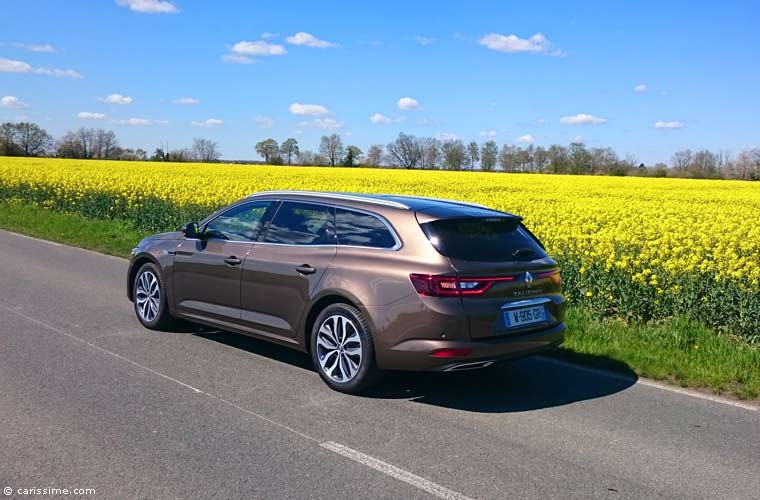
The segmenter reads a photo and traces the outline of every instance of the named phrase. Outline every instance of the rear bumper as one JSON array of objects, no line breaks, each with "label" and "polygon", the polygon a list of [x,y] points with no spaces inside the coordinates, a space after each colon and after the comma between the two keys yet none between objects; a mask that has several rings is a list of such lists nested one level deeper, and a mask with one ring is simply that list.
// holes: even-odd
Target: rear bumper
[{"label": "rear bumper", "polygon": [[[563,341],[566,328],[564,322],[538,331],[510,336],[471,340],[449,340],[413,339],[404,341],[390,348],[380,364],[380,368],[398,370],[423,371],[447,371],[462,364],[489,361],[495,362],[523,357],[547,351],[559,346]],[[469,349],[471,354],[461,357],[438,358],[430,356],[431,351],[443,349]]]}]

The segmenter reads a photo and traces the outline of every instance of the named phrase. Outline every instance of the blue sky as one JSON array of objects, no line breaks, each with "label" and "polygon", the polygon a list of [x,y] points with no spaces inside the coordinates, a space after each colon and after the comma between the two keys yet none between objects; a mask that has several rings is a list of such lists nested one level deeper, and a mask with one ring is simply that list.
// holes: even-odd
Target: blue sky
[{"label": "blue sky", "polygon": [[23,119],[38,122],[56,136],[81,125],[114,129],[124,146],[152,150],[163,142],[172,148],[189,146],[194,136],[217,140],[226,159],[254,159],[253,145],[260,139],[296,137],[302,148],[315,149],[322,134],[339,132],[347,144],[387,143],[401,131],[426,136],[456,136],[466,141],[492,138],[500,144],[566,144],[579,137],[590,146],[612,146],[622,154],[633,153],[646,162],[667,161],[674,151],[685,147],[736,150],[760,144],[760,3],[754,2],[543,2],[300,2],[113,0],[3,0],[0,28],[0,121]]}]

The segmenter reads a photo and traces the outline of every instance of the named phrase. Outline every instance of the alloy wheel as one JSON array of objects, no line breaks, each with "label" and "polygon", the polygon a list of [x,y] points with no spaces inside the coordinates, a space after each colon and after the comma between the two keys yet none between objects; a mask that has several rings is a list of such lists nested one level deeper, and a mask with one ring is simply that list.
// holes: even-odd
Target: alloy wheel
[{"label": "alloy wheel", "polygon": [[159,311],[161,296],[160,284],[156,276],[153,272],[146,270],[138,277],[135,294],[135,300],[137,312],[142,320],[149,323],[155,319]]},{"label": "alloy wheel", "polygon": [[361,366],[362,360],[362,343],[358,328],[350,318],[337,314],[328,317],[323,321],[318,330],[316,343],[318,360],[323,373],[332,380],[343,383],[350,381],[355,377]]}]

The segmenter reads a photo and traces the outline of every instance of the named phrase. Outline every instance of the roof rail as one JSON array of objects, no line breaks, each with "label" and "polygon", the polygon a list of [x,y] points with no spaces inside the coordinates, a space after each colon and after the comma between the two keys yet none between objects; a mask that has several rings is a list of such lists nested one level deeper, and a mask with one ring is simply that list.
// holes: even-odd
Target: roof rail
[{"label": "roof rail", "polygon": [[[440,202],[465,206],[468,206],[493,210],[489,207],[485,205],[477,203],[465,201],[442,198],[427,197],[411,195],[398,195],[399,197],[416,199],[423,200],[430,200]],[[393,194],[388,196],[394,196]]]},{"label": "roof rail", "polygon": [[266,191],[249,194],[247,198],[262,196],[283,195],[301,195],[355,201],[394,207],[404,209],[409,209],[409,206],[399,202],[372,197],[352,194],[325,192],[320,192],[300,190],[276,190],[272,191]]}]

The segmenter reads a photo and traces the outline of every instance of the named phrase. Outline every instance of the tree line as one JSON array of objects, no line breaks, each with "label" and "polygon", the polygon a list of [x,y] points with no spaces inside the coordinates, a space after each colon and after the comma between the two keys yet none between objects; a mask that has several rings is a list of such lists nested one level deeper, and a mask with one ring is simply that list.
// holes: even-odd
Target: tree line
[{"label": "tree line", "polygon": [[171,150],[163,147],[158,147],[150,157],[144,149],[123,148],[113,131],[93,128],[85,128],[69,131],[55,141],[45,129],[34,123],[22,122],[14,123],[8,122],[0,125],[0,156],[54,157],[76,159],[118,160],[135,161],[189,161],[212,162],[218,161],[221,157],[217,143],[207,139],[195,138],[189,148]]},{"label": "tree line", "polygon": [[[356,166],[420,169],[468,170],[590,175],[637,175],[644,176],[760,180],[760,148],[745,149],[734,157],[729,152],[685,149],[672,154],[670,165],[663,163],[647,166],[630,154],[621,157],[612,147],[589,147],[578,141],[565,146],[556,144],[545,147],[531,144],[523,147],[510,144],[499,145],[493,140],[465,142],[456,138],[419,137],[402,133],[386,145],[373,144],[364,152],[356,145],[344,145],[341,135],[335,134],[322,136],[317,151],[302,149],[295,138],[287,138],[281,144],[271,137],[255,144],[255,151],[265,163],[277,165]],[[189,148],[171,149],[162,145],[150,155],[143,149],[122,148],[113,130],[85,128],[69,131],[57,140],[37,124],[25,122],[13,123],[0,124],[0,156],[51,156],[65,158],[85,159],[183,162],[187,161],[216,162],[222,158],[217,142],[196,137]]]}]

